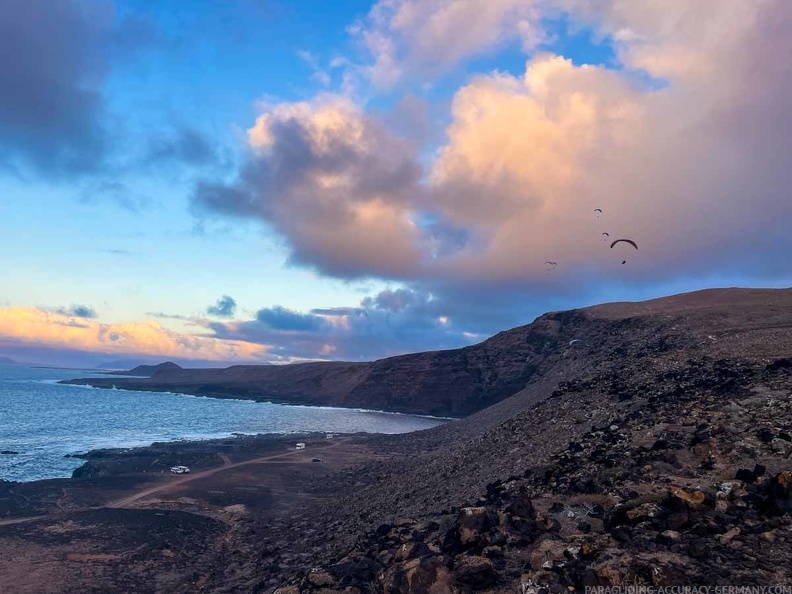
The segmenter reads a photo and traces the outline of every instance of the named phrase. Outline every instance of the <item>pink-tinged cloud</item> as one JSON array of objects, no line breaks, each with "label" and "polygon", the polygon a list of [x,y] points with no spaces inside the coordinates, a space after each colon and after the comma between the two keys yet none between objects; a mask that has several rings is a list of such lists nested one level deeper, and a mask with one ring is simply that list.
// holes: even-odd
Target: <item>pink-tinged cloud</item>
[{"label": "pink-tinged cloud", "polygon": [[422,254],[416,244],[419,235],[410,213],[422,173],[411,143],[389,134],[383,124],[347,99],[336,95],[322,95],[312,102],[288,103],[266,106],[248,133],[252,153],[235,186],[201,184],[197,197],[199,205],[230,214],[265,218],[283,234],[293,239],[293,259],[304,264],[317,264],[324,269],[333,269],[342,276],[352,271],[367,270],[376,275],[384,269],[395,275],[404,274],[416,266]]},{"label": "pink-tinged cloud", "polygon": [[[594,27],[615,41],[622,69],[578,64],[552,52],[531,57],[522,76],[494,72],[478,76],[455,93],[445,140],[419,170],[417,148],[392,133],[370,114],[347,99],[324,95],[309,103],[269,105],[250,132],[251,156],[237,183],[198,191],[198,203],[213,210],[260,218],[275,225],[291,245],[295,259],[331,275],[345,277],[378,276],[425,285],[480,287],[553,285],[560,291],[581,291],[610,280],[659,283],[714,272],[772,278],[787,274],[792,241],[787,222],[792,218],[792,171],[787,162],[792,146],[792,62],[783,57],[792,54],[792,4],[783,0],[728,0],[684,0],[636,2],[609,0],[559,0],[542,4],[570,10],[570,19]],[[413,52],[422,52],[437,35],[452,3],[395,0],[382,3]],[[629,251],[624,243],[610,250],[601,233],[636,239],[641,250]],[[544,261],[560,263],[549,279]],[[464,2],[464,7],[485,11],[483,2]],[[485,34],[479,48],[498,43]]]},{"label": "pink-tinged cloud", "polygon": [[182,334],[168,329],[154,321],[138,323],[105,324],[87,319],[43,311],[35,308],[17,308],[0,308],[0,341],[9,346],[32,347],[42,347],[89,353],[102,353],[110,355],[141,355],[166,358],[218,361],[257,361],[266,356],[267,347],[240,340],[227,340],[210,337]]},{"label": "pink-tinged cloud", "polygon": [[439,74],[465,59],[517,41],[527,50],[534,48],[544,37],[540,21],[540,7],[548,3],[542,0],[385,0],[379,0],[365,18],[350,27],[350,31],[370,55],[372,62],[360,69],[376,87],[390,88],[411,75],[430,76]]}]

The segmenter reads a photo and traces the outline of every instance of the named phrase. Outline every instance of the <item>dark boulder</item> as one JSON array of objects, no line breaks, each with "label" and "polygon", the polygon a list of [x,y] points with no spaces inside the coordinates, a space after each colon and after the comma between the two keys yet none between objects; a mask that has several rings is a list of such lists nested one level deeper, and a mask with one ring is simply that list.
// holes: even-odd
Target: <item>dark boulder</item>
[{"label": "dark boulder", "polygon": [[479,556],[462,555],[456,558],[454,565],[454,576],[459,583],[469,586],[475,589],[481,589],[491,586],[495,581],[495,574],[491,560],[487,558]]},{"label": "dark boulder", "polygon": [[452,575],[447,566],[447,561],[444,557],[435,556],[412,560],[395,564],[388,568],[382,577],[382,594],[452,594]]}]

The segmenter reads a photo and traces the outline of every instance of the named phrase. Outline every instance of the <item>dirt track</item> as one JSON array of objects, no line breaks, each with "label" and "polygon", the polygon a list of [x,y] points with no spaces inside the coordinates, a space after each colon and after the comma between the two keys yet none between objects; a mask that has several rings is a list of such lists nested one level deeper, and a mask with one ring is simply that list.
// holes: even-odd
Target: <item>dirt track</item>
[{"label": "dirt track", "polygon": [[[144,490],[109,504],[105,507],[112,508],[121,508],[128,507],[131,503],[158,493],[166,492],[175,488],[194,481],[209,477],[218,473],[232,469],[253,464],[261,464],[275,459],[294,458],[300,452],[295,451],[282,454],[270,456],[234,463],[230,462],[227,456],[223,456],[224,462],[223,466],[200,472],[186,475],[162,485]],[[337,446],[337,442],[329,447]]]},{"label": "dirt track", "polygon": [[48,517],[45,515],[41,515],[37,516],[25,517],[19,518],[15,518],[0,520],[0,526],[12,525],[40,519]]}]

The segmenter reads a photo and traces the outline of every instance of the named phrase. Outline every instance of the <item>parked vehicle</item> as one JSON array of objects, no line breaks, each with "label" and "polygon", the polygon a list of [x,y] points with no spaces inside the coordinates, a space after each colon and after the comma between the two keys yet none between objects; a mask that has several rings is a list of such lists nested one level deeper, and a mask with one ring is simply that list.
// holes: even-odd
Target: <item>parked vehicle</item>
[{"label": "parked vehicle", "polygon": [[175,466],[170,468],[170,472],[174,474],[186,474],[190,473],[190,469],[188,467],[184,466]]}]

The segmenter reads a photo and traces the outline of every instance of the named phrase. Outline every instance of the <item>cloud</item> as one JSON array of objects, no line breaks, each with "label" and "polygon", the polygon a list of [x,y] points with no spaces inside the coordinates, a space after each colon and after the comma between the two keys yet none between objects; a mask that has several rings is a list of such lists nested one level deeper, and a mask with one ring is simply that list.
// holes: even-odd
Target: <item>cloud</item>
[{"label": "cloud", "polygon": [[461,61],[518,41],[525,50],[534,49],[544,38],[539,21],[539,8],[548,3],[538,0],[463,0],[452,2],[441,0],[379,0],[366,17],[350,27],[350,31],[361,43],[374,61],[362,69],[375,86],[383,88],[393,87],[408,75],[433,76],[449,70]]},{"label": "cloud", "polygon": [[257,321],[263,324],[268,328],[272,330],[285,331],[299,331],[316,330],[320,328],[323,324],[322,318],[312,314],[303,314],[277,305],[272,307],[259,310],[256,314]]},{"label": "cloud", "polygon": [[64,0],[54,3],[41,0],[5,0],[0,27],[0,77],[4,85],[0,97],[0,163],[12,168],[22,165],[55,175],[65,175],[98,170],[104,162],[108,148],[106,129],[108,116],[101,86],[110,69],[110,56],[123,54],[151,40],[147,26],[139,21],[121,20],[117,23],[112,4],[93,0],[84,1]]},{"label": "cloud", "polygon": [[301,50],[297,52],[298,57],[304,61],[309,66],[313,72],[311,78],[319,83],[326,88],[331,82],[331,77],[327,70],[321,66],[319,60],[310,52],[306,50]]},{"label": "cloud", "polygon": [[190,321],[194,319],[189,316],[187,316],[176,314],[170,314],[163,312],[146,312],[146,315],[154,318],[163,319],[169,319]]},{"label": "cloud", "polygon": [[[365,359],[413,350],[445,348],[478,340],[497,330],[527,322],[547,309],[564,309],[625,295],[640,298],[723,284],[789,284],[789,269],[792,171],[785,160],[792,150],[792,63],[779,57],[792,54],[792,5],[779,0],[733,3],[729,11],[717,0],[626,3],[607,0],[562,0],[532,4],[532,28],[564,9],[573,26],[593,28],[604,41],[615,46],[618,65],[581,65],[553,52],[532,53],[520,75],[494,71],[473,76],[453,94],[443,139],[410,131],[395,114],[374,113],[348,99],[326,93],[309,102],[267,104],[248,134],[250,156],[233,183],[202,183],[193,197],[198,210],[262,221],[282,234],[294,261],[334,278],[384,278],[404,285],[364,299],[358,306],[313,309],[310,313],[268,311],[271,318],[210,326],[218,335],[272,345],[272,357]],[[403,27],[385,40],[401,48],[392,62],[401,73],[422,67],[420,58],[443,28],[426,27],[453,4],[467,9],[475,3],[392,2],[385,30]],[[478,45],[465,41],[448,55],[449,63],[497,46],[501,38],[482,36]],[[601,233],[637,240],[639,251],[623,243],[611,249]],[[399,20],[394,16],[407,5],[425,17]],[[560,263],[551,275],[545,268],[547,259]],[[398,109],[424,111],[414,101]]]},{"label": "cloud", "polygon": [[394,290],[388,289],[382,291],[373,297],[367,297],[362,301],[362,305],[367,308],[372,308],[390,312],[398,312],[410,308],[416,309],[426,307],[431,299],[429,294],[403,288]]},{"label": "cloud", "polygon": [[[716,3],[596,3],[606,17],[597,25],[607,31],[632,31],[618,51],[628,71],[576,65],[558,55],[541,55],[529,61],[523,77],[495,74],[480,77],[456,93],[446,142],[431,168],[432,202],[449,221],[472,232],[475,247],[455,253],[443,263],[449,276],[492,282],[540,277],[543,259],[560,261],[570,276],[583,280],[587,269],[605,273],[585,283],[622,279],[635,282],[660,281],[679,275],[723,271],[750,273],[759,267],[784,272],[780,256],[792,247],[779,222],[792,215],[792,203],[786,198],[792,175],[779,157],[792,149],[787,103],[792,95],[792,68],[777,57],[792,49],[792,41],[783,31],[792,17],[792,9],[785,2],[738,3],[739,11],[721,11]],[[642,251],[625,255],[632,266],[621,270],[622,255],[596,246],[601,231],[637,239]],[[641,84],[632,67],[665,82],[660,88]],[[590,217],[595,206],[606,210],[598,221]]]},{"label": "cloud", "polygon": [[105,201],[113,201],[128,211],[137,213],[144,209],[152,204],[152,200],[147,196],[130,187],[125,183],[117,179],[101,179],[91,181],[86,183],[79,195],[79,200],[86,204],[94,204]]},{"label": "cloud", "polygon": [[208,360],[217,361],[261,361],[266,354],[267,348],[259,344],[254,344],[240,340],[224,340],[211,336],[201,336],[182,334],[168,329],[153,321],[138,323],[104,324],[83,318],[76,324],[70,315],[43,311],[33,308],[13,308],[0,308],[0,341],[5,347],[58,349],[65,352],[100,353],[116,355],[143,355],[153,357]]},{"label": "cloud", "polygon": [[288,238],[293,248],[292,260],[341,276],[387,273],[399,275],[415,266],[422,255],[415,243],[420,236],[416,225],[410,218],[411,202],[418,192],[422,169],[409,142],[389,133],[379,120],[366,114],[349,100],[336,95],[322,95],[311,102],[268,105],[249,131],[250,155],[234,184],[201,182],[195,191],[194,202],[199,211],[262,219]]},{"label": "cloud", "polygon": [[206,311],[210,315],[220,317],[233,317],[237,309],[237,303],[233,298],[227,295],[223,295],[220,299],[217,300],[216,304],[208,307]]},{"label": "cloud", "polygon": [[[379,277],[443,291],[480,284],[522,291],[541,282],[549,293],[588,292],[599,283],[660,284],[677,277],[712,273],[786,275],[785,255],[792,247],[785,223],[792,215],[792,172],[783,158],[792,148],[789,102],[792,97],[792,65],[778,57],[792,52],[792,38],[785,33],[792,20],[792,6],[780,0],[735,3],[734,10],[720,10],[716,0],[633,3],[585,0],[558,1],[578,26],[591,26],[617,45],[618,68],[578,64],[550,52],[532,56],[521,76],[497,72],[476,76],[454,94],[446,137],[421,170],[418,147],[393,134],[381,120],[348,100],[325,94],[311,102],[268,105],[249,132],[251,156],[235,184],[199,186],[195,202],[206,209],[267,221],[288,239],[294,261],[335,277]],[[389,26],[403,33],[409,47],[422,52],[456,18],[484,4],[427,2],[382,2]],[[601,232],[637,240],[639,252],[606,248]],[[558,273],[547,279],[544,261],[559,261]],[[501,37],[484,35],[478,47],[489,47]],[[513,10],[509,3],[496,3],[499,11]],[[601,218],[594,217],[594,207],[605,210]]]},{"label": "cloud", "polygon": [[67,308],[63,307],[56,308],[53,312],[65,316],[70,316],[82,318],[92,319],[97,317],[97,313],[95,309],[89,306],[81,305],[73,305]]},{"label": "cloud", "polygon": [[455,323],[452,305],[424,292],[403,288],[386,290],[363,301],[356,307],[322,308],[303,313],[276,306],[258,311],[255,321],[203,322],[218,337],[269,345],[267,356],[271,362],[286,362],[322,359],[367,360],[409,352],[450,348],[482,340],[485,336]]},{"label": "cloud", "polygon": [[144,161],[148,164],[155,165],[160,165],[170,162],[174,162],[197,166],[203,166],[215,163],[218,158],[217,151],[209,139],[196,129],[185,126],[181,126],[167,134],[154,135],[149,141]]}]

